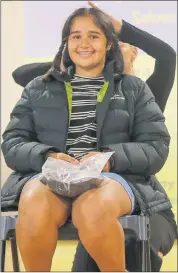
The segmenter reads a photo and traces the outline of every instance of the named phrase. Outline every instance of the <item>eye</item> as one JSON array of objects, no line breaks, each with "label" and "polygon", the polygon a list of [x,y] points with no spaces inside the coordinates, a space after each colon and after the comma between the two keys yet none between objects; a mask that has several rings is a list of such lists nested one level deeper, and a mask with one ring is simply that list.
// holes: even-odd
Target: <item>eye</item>
[{"label": "eye", "polygon": [[80,39],[80,35],[74,35],[76,36],[72,36],[72,39]]},{"label": "eye", "polygon": [[91,35],[90,38],[93,39],[97,39],[99,37],[95,35]]}]

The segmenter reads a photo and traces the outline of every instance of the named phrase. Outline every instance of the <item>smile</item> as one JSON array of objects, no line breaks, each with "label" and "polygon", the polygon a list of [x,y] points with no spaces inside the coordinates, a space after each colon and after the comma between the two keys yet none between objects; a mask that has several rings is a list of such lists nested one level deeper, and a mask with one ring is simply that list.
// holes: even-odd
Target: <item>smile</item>
[{"label": "smile", "polygon": [[90,56],[95,53],[90,51],[86,51],[84,52],[78,52],[79,55],[83,57],[83,56],[86,57]]}]

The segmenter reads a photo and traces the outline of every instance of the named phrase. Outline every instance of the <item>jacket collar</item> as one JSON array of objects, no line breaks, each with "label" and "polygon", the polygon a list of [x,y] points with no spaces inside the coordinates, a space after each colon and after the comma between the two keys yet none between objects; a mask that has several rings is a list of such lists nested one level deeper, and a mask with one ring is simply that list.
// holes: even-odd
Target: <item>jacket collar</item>
[{"label": "jacket collar", "polygon": [[[75,68],[72,66],[68,67],[65,71],[63,69],[63,71],[58,67],[57,67],[54,63],[48,72],[47,77],[53,76],[51,77],[55,78],[57,81],[64,82],[70,82],[73,77],[75,72]],[[114,73],[114,65],[115,61],[114,60],[110,62],[105,66],[103,74],[106,82],[107,81],[108,81],[120,79],[120,77],[121,75],[117,73]]]}]

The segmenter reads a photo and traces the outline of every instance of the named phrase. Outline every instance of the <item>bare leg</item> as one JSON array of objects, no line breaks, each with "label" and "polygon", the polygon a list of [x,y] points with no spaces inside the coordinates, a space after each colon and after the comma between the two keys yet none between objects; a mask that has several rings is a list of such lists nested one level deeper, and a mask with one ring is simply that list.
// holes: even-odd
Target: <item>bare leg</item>
[{"label": "bare leg", "polygon": [[42,184],[39,180],[36,179],[29,182],[25,185],[20,199],[19,206],[18,218],[16,227],[16,231],[17,241],[26,271],[45,271],[49,272],[51,268],[52,260],[53,256],[56,246],[58,235],[58,227],[62,226],[65,222],[71,210],[71,205],[70,200],[59,197],[49,190],[46,186]]},{"label": "bare leg", "polygon": [[96,189],[93,189],[84,193],[75,200],[72,207],[72,216],[73,222],[79,233],[80,239],[90,255],[91,255],[98,265],[101,271],[125,271],[125,254],[124,233],[122,227],[118,222],[118,217],[130,213],[131,209],[131,201],[125,189],[117,182],[109,178],[108,183],[104,182],[102,186]]}]

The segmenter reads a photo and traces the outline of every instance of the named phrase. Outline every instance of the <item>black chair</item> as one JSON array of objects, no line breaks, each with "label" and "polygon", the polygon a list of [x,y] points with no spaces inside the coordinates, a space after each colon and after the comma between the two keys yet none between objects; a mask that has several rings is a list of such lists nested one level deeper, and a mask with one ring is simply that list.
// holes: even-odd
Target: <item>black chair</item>
[{"label": "black chair", "polygon": [[[150,231],[149,218],[145,216],[133,215],[125,216],[120,218],[119,220],[124,230],[130,230],[135,233],[135,234],[139,240],[140,246],[138,255],[140,252],[140,271],[145,272],[151,272],[150,249],[149,241],[150,239]],[[16,222],[18,215],[10,215],[6,216],[1,216],[0,236],[1,242],[1,272],[4,272],[5,259],[6,249],[6,241],[10,239],[12,254],[13,268],[14,272],[20,272],[18,256],[17,245],[16,241],[15,230]],[[70,220],[64,226],[59,229],[60,236],[59,239],[62,240],[77,240],[79,239],[77,231]]]}]

